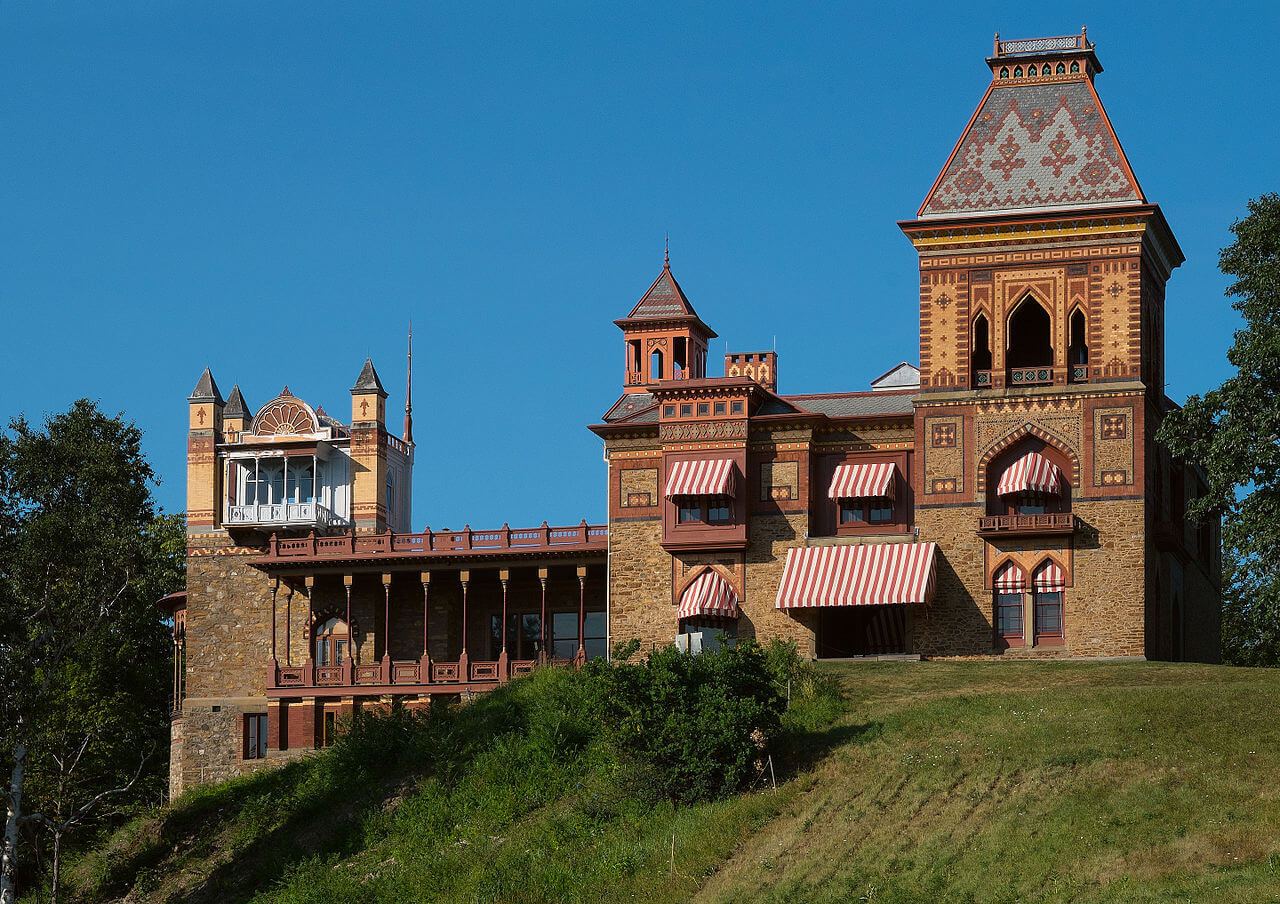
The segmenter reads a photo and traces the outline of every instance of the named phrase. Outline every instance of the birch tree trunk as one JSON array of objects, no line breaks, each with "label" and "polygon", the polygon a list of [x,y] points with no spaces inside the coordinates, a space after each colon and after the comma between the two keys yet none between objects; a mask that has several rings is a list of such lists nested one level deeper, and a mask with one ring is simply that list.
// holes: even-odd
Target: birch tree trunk
[{"label": "birch tree trunk", "polygon": [[19,823],[22,817],[21,805],[24,777],[24,770],[26,751],[26,746],[19,741],[14,751],[14,761],[7,798],[6,819],[2,850],[0,850],[0,904],[14,904],[16,897],[14,884],[16,870]]}]

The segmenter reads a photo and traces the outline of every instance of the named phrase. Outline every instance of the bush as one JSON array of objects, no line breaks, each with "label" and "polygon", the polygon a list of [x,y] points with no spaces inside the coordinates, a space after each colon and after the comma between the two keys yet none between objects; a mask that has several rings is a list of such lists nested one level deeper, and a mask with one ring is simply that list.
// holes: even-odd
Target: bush
[{"label": "bush", "polygon": [[785,703],[765,652],[754,643],[746,643],[693,657],[670,647],[652,653],[643,664],[593,662],[589,670],[597,682],[597,707],[609,741],[625,756],[640,763],[658,793],[684,803],[724,796],[740,787],[757,769],[780,725]]}]

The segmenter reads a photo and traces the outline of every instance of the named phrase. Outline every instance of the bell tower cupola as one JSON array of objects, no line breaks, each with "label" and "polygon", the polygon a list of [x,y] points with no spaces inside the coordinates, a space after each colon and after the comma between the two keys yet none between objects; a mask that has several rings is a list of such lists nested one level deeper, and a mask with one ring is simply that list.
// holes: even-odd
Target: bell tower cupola
[{"label": "bell tower cupola", "polygon": [[673,380],[701,379],[706,376],[708,342],[718,335],[700,319],[671,272],[668,251],[661,273],[626,317],[615,322],[624,333],[625,362],[624,377],[625,393],[644,392],[656,384]]}]

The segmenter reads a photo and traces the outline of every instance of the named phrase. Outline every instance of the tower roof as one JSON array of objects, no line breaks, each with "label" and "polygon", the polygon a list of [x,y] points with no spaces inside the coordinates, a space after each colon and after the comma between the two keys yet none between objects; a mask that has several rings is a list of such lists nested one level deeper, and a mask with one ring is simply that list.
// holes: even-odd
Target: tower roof
[{"label": "tower roof", "polygon": [[188,402],[213,402],[220,405],[225,403],[213,378],[210,368],[206,367],[202,373],[192,393],[188,398]]},{"label": "tower roof", "polygon": [[621,325],[628,321],[645,320],[695,320],[706,332],[709,338],[714,338],[718,335],[701,320],[672,274],[668,261],[664,261],[663,269],[653,283],[625,318],[615,322]]},{"label": "tower roof", "polygon": [[248,406],[244,399],[238,384],[235,384],[224,409],[224,417],[229,418],[239,418],[246,419],[250,417],[248,413]]},{"label": "tower roof", "polygon": [[960,217],[1005,212],[1147,203],[1094,87],[1093,76],[1102,70],[1085,33],[1073,36],[996,42],[994,55],[987,60],[993,74],[992,82],[939,176],[918,211],[918,218]]},{"label": "tower roof", "polygon": [[351,390],[352,394],[359,394],[375,392],[385,398],[387,394],[382,385],[370,358],[367,358],[356,382]]}]

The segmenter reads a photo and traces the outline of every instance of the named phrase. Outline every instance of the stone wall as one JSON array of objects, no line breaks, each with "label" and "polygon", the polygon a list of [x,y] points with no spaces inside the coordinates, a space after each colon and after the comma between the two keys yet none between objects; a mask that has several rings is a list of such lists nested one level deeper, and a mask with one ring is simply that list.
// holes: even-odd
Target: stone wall
[{"label": "stone wall", "polygon": [[746,553],[746,595],[742,601],[738,637],[751,638],[767,644],[771,639],[794,640],[802,657],[814,656],[814,639],[815,613],[811,610],[794,612],[776,609],[777,593],[784,569],[787,549],[804,545],[808,522],[808,512],[753,516],[749,526],[749,543]]},{"label": "stone wall", "polygon": [[662,523],[658,518],[631,520],[613,520],[610,524],[609,581],[610,646],[637,638],[645,651],[673,642],[678,628],[677,610],[672,600],[672,557],[661,545]]}]

